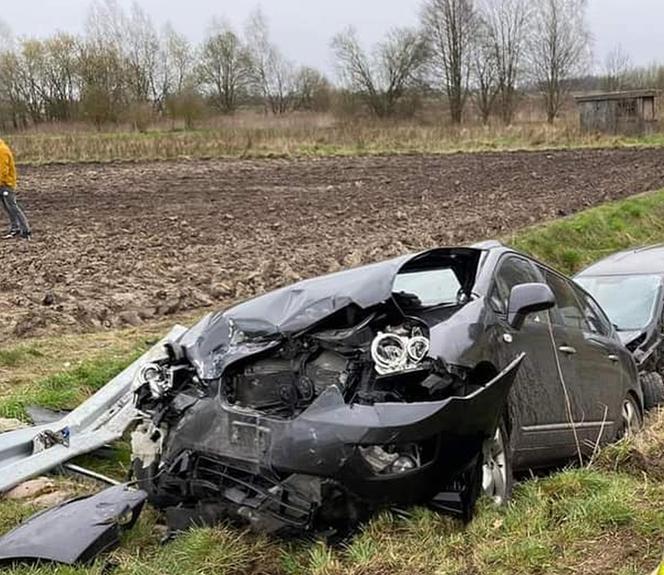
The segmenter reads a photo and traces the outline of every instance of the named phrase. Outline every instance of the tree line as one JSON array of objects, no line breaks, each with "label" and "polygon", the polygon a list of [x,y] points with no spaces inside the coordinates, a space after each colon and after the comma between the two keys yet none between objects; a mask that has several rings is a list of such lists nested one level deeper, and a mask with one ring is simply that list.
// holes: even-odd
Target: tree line
[{"label": "tree line", "polygon": [[[366,112],[383,119],[403,112],[417,96],[439,97],[448,106],[450,121],[461,124],[471,101],[484,123],[497,114],[507,125],[513,121],[522,89],[527,86],[541,93],[548,122],[554,122],[573,83],[588,73],[591,60],[591,41],[586,18],[587,0],[421,0],[419,26],[395,28],[373,47],[365,48],[352,26],[335,36],[329,44],[338,70],[338,82],[333,84],[318,70],[290,62],[271,38],[268,23],[259,8],[254,11],[240,32],[224,20],[214,20],[201,44],[195,45],[169,25],[159,29],[137,3],[127,12],[114,0],[94,0],[90,6],[82,35],[58,33],[44,39],[24,38],[13,40],[8,27],[0,25],[0,127],[19,129],[44,122],[87,121],[99,126],[110,123],[131,121],[140,129],[157,115],[178,118],[191,128],[207,107],[228,115],[245,105],[260,106],[267,113],[278,115],[297,110],[327,110],[335,93],[360,102]],[[612,87],[624,87],[628,72],[634,73],[624,53],[617,49],[606,62],[606,78]]]},{"label": "tree line", "polygon": [[268,25],[260,9],[253,12],[242,36],[223,20],[214,21],[201,45],[195,46],[169,24],[158,30],[148,15],[136,2],[128,13],[114,0],[97,0],[90,5],[83,35],[59,33],[44,39],[25,38],[13,40],[7,27],[0,26],[0,125],[20,128],[44,122],[86,120],[99,126],[109,123],[131,120],[138,125],[155,114],[174,116],[192,125],[204,106],[211,106],[221,113],[231,114],[243,103],[264,104],[266,111],[276,114],[302,109],[315,109],[325,97],[329,84],[321,73],[309,67],[298,67],[286,59],[270,39]]}]

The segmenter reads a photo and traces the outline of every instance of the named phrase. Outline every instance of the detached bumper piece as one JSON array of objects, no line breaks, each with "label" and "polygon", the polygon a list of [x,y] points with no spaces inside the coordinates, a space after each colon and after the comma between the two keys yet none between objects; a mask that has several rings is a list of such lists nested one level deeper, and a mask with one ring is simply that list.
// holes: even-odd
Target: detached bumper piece
[{"label": "detached bumper piece", "polygon": [[101,554],[110,550],[118,545],[122,531],[129,529],[135,524],[147,498],[147,494],[143,491],[130,489],[125,486],[115,486],[93,496],[73,500],[34,516],[0,539],[0,564],[51,562],[73,565],[79,563],[89,563]]}]

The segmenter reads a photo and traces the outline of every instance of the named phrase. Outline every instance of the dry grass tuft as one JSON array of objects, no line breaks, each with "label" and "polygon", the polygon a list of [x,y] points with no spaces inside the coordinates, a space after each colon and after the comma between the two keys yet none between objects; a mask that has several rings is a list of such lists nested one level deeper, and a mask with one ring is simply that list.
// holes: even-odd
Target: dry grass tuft
[{"label": "dry grass tuft", "polygon": [[302,113],[281,117],[246,114],[211,121],[206,127],[195,131],[170,130],[168,125],[160,125],[145,133],[122,131],[97,132],[78,125],[41,126],[39,130],[7,136],[21,163],[32,164],[79,162],[103,162],[121,160],[162,160],[184,158],[259,157],[400,154],[435,154],[465,151],[494,151],[524,149],[545,149],[647,145],[661,145],[662,137],[658,135],[637,139],[607,136],[581,135],[574,119],[561,121],[553,126],[541,121],[525,122],[513,126],[468,124],[461,127],[451,126],[436,120],[378,120],[368,119],[338,120],[330,115]]}]

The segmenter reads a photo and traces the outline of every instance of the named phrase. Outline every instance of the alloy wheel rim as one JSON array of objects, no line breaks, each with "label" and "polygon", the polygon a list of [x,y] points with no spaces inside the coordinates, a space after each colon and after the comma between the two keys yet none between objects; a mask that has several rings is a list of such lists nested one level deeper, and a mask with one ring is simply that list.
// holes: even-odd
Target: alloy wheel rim
[{"label": "alloy wheel rim", "polygon": [[624,403],[622,412],[624,431],[624,437],[631,437],[638,431],[639,425],[638,415],[635,406],[631,400],[627,399]]},{"label": "alloy wheel rim", "polygon": [[503,439],[501,432],[498,430],[493,438],[487,441],[484,450],[484,463],[482,469],[482,485],[483,491],[487,496],[491,498],[496,505],[501,505],[506,501],[507,478],[507,461]]}]

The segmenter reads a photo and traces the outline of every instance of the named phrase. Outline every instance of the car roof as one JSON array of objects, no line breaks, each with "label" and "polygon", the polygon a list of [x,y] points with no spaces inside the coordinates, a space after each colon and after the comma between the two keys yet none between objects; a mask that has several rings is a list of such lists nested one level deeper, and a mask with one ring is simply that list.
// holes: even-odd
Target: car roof
[{"label": "car roof", "polygon": [[584,277],[614,275],[628,275],[647,274],[664,275],[664,244],[660,244],[650,246],[627,250],[616,253],[590,266],[575,276],[576,278]]}]

